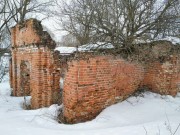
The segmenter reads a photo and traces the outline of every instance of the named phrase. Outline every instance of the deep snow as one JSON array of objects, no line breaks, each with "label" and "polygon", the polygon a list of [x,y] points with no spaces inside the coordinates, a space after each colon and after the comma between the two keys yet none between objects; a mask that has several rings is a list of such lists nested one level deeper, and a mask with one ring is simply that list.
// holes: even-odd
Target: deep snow
[{"label": "deep snow", "polygon": [[[176,98],[169,96],[162,96],[149,92],[145,92],[141,98],[141,96],[128,98],[126,101],[111,106],[106,109],[98,116],[93,120],[88,122],[77,124],[72,125],[58,124],[55,119],[59,106],[53,105],[48,108],[44,108],[35,110],[22,110],[23,97],[10,97],[10,90],[8,82],[4,82],[0,84],[0,134],[3,135],[67,135],[146,135],[146,131],[148,135],[171,135],[170,130],[173,134],[177,128],[180,122],[180,92]],[[180,135],[180,130],[179,128],[175,135]]]}]

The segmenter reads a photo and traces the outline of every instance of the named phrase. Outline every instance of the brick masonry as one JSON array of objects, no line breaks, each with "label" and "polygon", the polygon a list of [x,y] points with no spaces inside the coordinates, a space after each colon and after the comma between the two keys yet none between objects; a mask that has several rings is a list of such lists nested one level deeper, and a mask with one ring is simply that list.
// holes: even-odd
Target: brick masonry
[{"label": "brick masonry", "polygon": [[64,106],[64,113],[65,121],[69,123],[74,123],[92,119],[99,114],[102,110],[108,106],[125,99],[133,93],[138,87],[141,81],[143,80],[144,72],[143,68],[137,64],[127,62],[123,60],[119,59],[114,59],[113,57],[101,56],[91,58],[88,60],[79,60],[73,61],[69,63],[68,71],[65,79],[63,100]]},{"label": "brick masonry", "polygon": [[[54,52],[51,48],[55,47],[55,43],[51,40],[48,34],[42,31],[42,27],[37,20],[30,19],[26,23],[21,25],[17,25],[11,29],[12,37],[12,58],[10,66],[10,74],[11,86],[13,89],[13,96],[24,96],[31,95],[32,99],[31,100],[31,104],[32,108],[38,108],[51,105],[51,104],[56,103],[55,99],[59,92],[59,73],[56,60],[54,56]],[[45,44],[43,40],[43,36],[46,37],[47,42]]]},{"label": "brick masonry", "polygon": [[170,94],[168,95],[176,96],[177,92],[180,91],[180,58],[179,53],[180,49],[176,46],[169,42],[165,41],[153,43],[153,45],[149,45],[149,49],[143,47],[143,49],[150,50],[146,52],[147,51],[142,50],[144,53],[136,55],[138,56],[140,60],[137,60],[135,55],[130,56],[130,60],[124,60],[121,58],[117,58],[110,56],[94,56],[84,60],[80,59],[72,61],[68,63],[68,69],[66,74],[63,95],[64,111],[63,109],[64,118],[65,122],[70,123],[74,123],[86,121],[91,119],[98,115],[102,110],[108,106],[123,100],[130,96],[139,89],[147,89],[154,92],[164,95]]},{"label": "brick masonry", "polygon": [[[41,24],[37,20],[31,19],[22,24],[17,25],[11,30],[12,40],[12,59],[10,62],[10,84],[13,90],[13,95],[16,96],[32,95],[31,104],[32,108],[38,108],[50,105],[54,103],[60,103],[62,97],[64,105],[62,117],[66,123],[75,123],[90,120],[97,116],[102,110],[108,106],[121,101],[132,95],[137,89],[145,87],[154,92],[162,94],[169,94],[175,96],[180,88],[180,58],[178,50],[180,49],[168,42],[162,42],[155,45],[150,45],[142,46],[142,52],[135,56],[131,56],[132,60],[127,60],[107,55],[103,56],[93,55],[83,59],[80,56],[77,60],[75,57],[67,62],[65,57],[59,56],[59,52],[54,52],[55,44],[47,32],[43,32]],[[60,78],[64,78],[63,94],[61,98],[60,86],[59,82]],[[134,60],[135,57],[141,58],[140,61]]]}]

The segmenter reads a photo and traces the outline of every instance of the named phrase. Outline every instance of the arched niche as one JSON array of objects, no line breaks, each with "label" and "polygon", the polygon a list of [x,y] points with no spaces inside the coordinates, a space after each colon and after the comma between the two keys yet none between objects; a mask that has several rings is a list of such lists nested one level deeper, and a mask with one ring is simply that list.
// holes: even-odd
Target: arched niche
[{"label": "arched niche", "polygon": [[28,61],[23,61],[25,60],[21,61],[20,68],[20,87],[21,85],[20,89],[22,96],[26,96],[30,95],[30,65]]}]

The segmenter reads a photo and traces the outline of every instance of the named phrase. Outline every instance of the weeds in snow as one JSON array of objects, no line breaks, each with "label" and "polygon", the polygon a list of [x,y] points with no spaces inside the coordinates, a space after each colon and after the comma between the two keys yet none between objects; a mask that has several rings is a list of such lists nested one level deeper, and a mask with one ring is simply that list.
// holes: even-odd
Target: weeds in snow
[{"label": "weeds in snow", "polygon": [[169,131],[170,135],[176,135],[177,132],[180,126],[180,122],[178,125],[175,130],[175,131],[172,130],[172,126],[168,117],[166,113],[166,116],[167,122],[165,122],[166,129]]}]

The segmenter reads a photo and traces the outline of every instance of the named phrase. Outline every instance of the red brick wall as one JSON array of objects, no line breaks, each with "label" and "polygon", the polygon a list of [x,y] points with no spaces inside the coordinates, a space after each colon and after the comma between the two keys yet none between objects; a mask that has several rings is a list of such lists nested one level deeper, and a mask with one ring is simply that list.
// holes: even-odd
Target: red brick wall
[{"label": "red brick wall", "polygon": [[34,43],[34,44],[42,42],[39,40],[41,39],[35,28],[34,30],[34,25],[35,27],[34,23],[38,21],[33,20],[35,19],[31,19],[29,20],[24,24],[20,25],[21,24],[18,24],[14,27],[11,29],[11,32],[13,36],[11,36],[11,40],[12,44],[13,47],[25,45],[28,45]]},{"label": "red brick wall", "polygon": [[69,63],[68,71],[66,75],[65,80],[63,95],[64,111],[64,116],[65,120],[69,123],[74,123],[89,120],[93,118],[102,111],[106,107],[124,99],[131,95],[138,87],[141,81],[143,80],[144,72],[143,68],[140,65],[127,62],[121,59],[115,59],[111,57],[107,56],[99,56],[86,60],[79,60],[73,61]]},{"label": "red brick wall", "polygon": [[[31,99],[31,107],[34,108],[39,108],[44,106],[48,106],[54,103],[57,103],[57,97],[59,93],[60,89],[59,82],[60,71],[58,69],[58,57],[54,57],[54,51],[49,48],[50,45],[54,46],[53,42],[47,42],[43,44],[42,45],[43,42],[39,39],[43,39],[42,38],[40,33],[37,34],[37,31],[39,32],[43,28],[39,28],[40,30],[36,30],[38,22],[36,20],[30,19],[25,23],[23,28],[20,27],[20,25],[16,25],[11,31],[12,31],[11,40],[12,38],[12,66],[10,75],[11,77],[11,84],[13,91],[13,95],[16,96],[24,96],[24,93],[22,91],[22,87],[25,88],[22,84],[22,70],[20,66],[24,61],[28,63],[29,63],[30,76],[30,80],[29,81],[30,87],[29,91],[32,98]],[[28,88],[27,86],[26,89]]]}]

